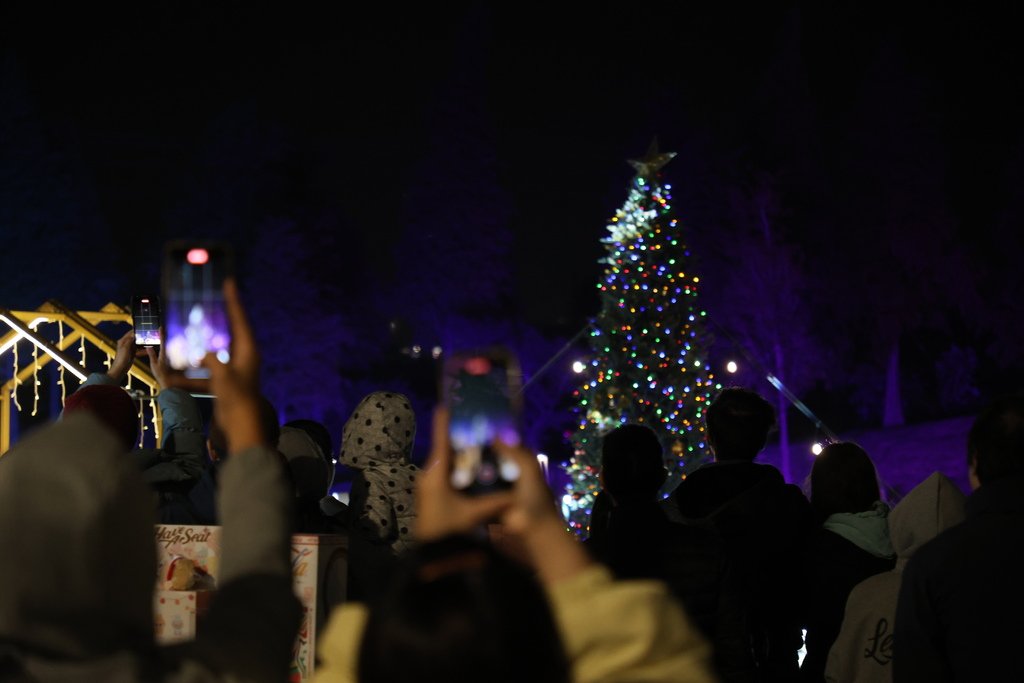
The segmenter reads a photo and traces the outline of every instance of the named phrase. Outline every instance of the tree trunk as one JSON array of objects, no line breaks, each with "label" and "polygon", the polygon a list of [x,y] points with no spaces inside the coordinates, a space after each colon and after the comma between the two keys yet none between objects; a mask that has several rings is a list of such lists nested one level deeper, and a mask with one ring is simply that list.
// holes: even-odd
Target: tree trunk
[{"label": "tree trunk", "polygon": [[905,422],[900,390],[899,336],[896,336],[891,345],[887,365],[883,419],[883,426],[887,427],[896,426],[902,426]]},{"label": "tree trunk", "polygon": [[[790,481],[791,464],[788,428],[788,400],[781,391],[776,391],[776,397],[778,417],[780,463],[783,476],[786,481]],[[775,375],[782,380],[783,374],[784,355],[781,343],[776,335],[773,345],[773,351],[775,363]]]},{"label": "tree trunk", "polygon": [[[788,400],[782,391],[776,391],[776,397],[778,418],[780,462],[782,474],[786,481],[790,481],[791,465],[791,459],[788,428]],[[784,353],[778,328],[773,324],[773,353],[775,369],[774,374],[780,381],[784,381]],[[765,243],[766,249],[770,250],[773,245],[772,225],[767,214],[767,204],[761,200],[758,204],[758,211]]]}]

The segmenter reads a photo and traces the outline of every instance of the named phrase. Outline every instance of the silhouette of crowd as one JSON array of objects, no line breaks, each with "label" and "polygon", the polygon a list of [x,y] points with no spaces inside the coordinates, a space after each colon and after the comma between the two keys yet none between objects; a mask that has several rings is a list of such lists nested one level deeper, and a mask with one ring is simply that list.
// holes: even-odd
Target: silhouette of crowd
[{"label": "silhouette of crowd", "polygon": [[[230,362],[207,358],[214,404],[212,423],[205,425],[187,380],[169,368],[161,352],[147,349],[164,423],[160,447],[138,450],[136,407],[121,386],[136,355],[133,335],[124,335],[109,371],[93,375],[67,400],[62,418],[25,437],[0,459],[0,681],[285,681],[302,610],[291,586],[290,534],[341,534],[348,537],[348,585],[318,641],[315,681],[787,682],[792,681],[1024,681],[1024,661],[1018,656],[1024,595],[1019,572],[1024,556],[1024,397],[999,398],[977,417],[965,444],[970,496],[937,471],[896,502],[884,500],[872,457],[854,442],[829,443],[815,460],[804,488],[786,482],[776,468],[756,461],[775,425],[774,407],[751,389],[727,388],[714,397],[704,416],[713,461],[691,472],[666,499],[658,495],[666,481],[665,455],[657,434],[643,424],[625,424],[603,436],[600,485],[586,541],[569,534],[532,453],[522,446],[495,442],[496,451],[519,466],[520,478],[508,491],[470,496],[451,487],[448,413],[440,407],[433,416],[430,453],[422,469],[412,463],[416,418],[405,395],[384,390],[371,393],[356,406],[336,444],[326,427],[309,419],[282,424],[259,388],[259,354],[235,286],[224,287],[233,336]],[[223,534],[219,586],[195,640],[174,646],[156,645],[153,612],[156,523],[219,525]],[[348,506],[330,496],[335,458],[356,473]]]}]

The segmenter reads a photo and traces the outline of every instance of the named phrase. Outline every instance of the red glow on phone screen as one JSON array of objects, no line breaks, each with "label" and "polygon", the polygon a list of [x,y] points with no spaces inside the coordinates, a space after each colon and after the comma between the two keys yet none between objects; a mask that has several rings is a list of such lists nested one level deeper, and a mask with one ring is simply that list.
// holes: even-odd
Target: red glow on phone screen
[{"label": "red glow on phone screen", "polygon": [[480,357],[475,357],[467,360],[465,364],[465,369],[468,374],[476,376],[487,374],[491,368],[491,364],[488,359]]}]

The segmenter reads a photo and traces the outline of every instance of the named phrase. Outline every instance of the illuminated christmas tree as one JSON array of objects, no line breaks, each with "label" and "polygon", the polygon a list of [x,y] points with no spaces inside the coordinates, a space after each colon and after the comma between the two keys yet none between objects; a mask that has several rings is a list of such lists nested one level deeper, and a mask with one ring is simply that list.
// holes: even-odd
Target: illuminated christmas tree
[{"label": "illuminated christmas tree", "polygon": [[699,278],[691,272],[691,255],[683,238],[681,225],[672,216],[670,185],[661,183],[660,171],[676,154],[658,152],[656,140],[643,160],[629,162],[637,171],[624,205],[616,213],[607,228],[609,234],[602,240],[607,250],[604,274],[598,285],[603,305],[591,331],[589,357],[583,362],[582,385],[574,394],[578,401],[578,428],[573,435],[574,455],[566,468],[571,480],[563,500],[563,511],[574,530],[585,532],[598,483],[601,436],[623,423],[642,423],[654,429],[664,445],[669,476],[664,491],[671,491],[685,474],[708,458],[702,413],[717,386],[705,358],[710,339],[704,329],[705,312],[698,305]]}]

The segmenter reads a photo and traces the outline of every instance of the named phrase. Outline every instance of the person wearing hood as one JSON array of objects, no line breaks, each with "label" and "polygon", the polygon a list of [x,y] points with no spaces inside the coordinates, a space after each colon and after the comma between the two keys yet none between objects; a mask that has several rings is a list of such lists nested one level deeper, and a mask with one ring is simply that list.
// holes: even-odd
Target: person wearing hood
[{"label": "person wearing hood", "polygon": [[349,561],[348,594],[352,599],[371,600],[386,590],[389,578],[396,567],[396,557],[412,545],[412,531],[416,513],[413,493],[418,469],[409,462],[415,435],[415,416],[408,398],[396,392],[373,392],[361,400],[344,426],[338,462],[355,470],[349,501]]},{"label": "person wearing hood", "polygon": [[224,428],[232,456],[222,472],[220,504],[223,532],[220,586],[195,642],[162,649],[155,644],[153,601],[156,582],[156,545],[151,494],[139,469],[125,456],[123,441],[116,432],[88,411],[69,415],[22,440],[0,460],[0,668],[0,681],[35,682],[181,683],[272,682],[285,680],[302,609],[292,590],[287,516],[288,494],[278,457],[265,443],[256,408],[258,354],[232,282],[225,284],[225,297],[233,333],[232,358],[227,366],[210,357],[211,386],[218,396],[215,418]]},{"label": "person wearing hood", "polygon": [[163,431],[159,448],[137,448],[139,417],[135,403],[123,387],[136,354],[133,330],[118,339],[116,353],[107,373],[92,373],[78,390],[66,398],[63,415],[70,415],[79,412],[89,412],[110,428],[119,438],[123,452],[130,453],[143,473],[144,480],[159,494],[158,521],[162,523],[190,523],[176,515],[177,503],[201,477],[204,471],[205,444],[202,419],[196,400],[184,389],[173,386],[173,376],[162,351],[147,348],[151,371],[161,388],[155,400],[161,411]]},{"label": "person wearing hood", "polygon": [[340,532],[348,530],[349,506],[330,494],[330,488],[334,485],[335,475],[334,445],[329,430],[322,423],[309,419],[296,419],[286,422],[284,426],[297,428],[303,430],[315,443],[323,456],[329,474],[327,491],[320,501],[319,505],[323,514],[330,518],[331,525]]},{"label": "person wearing hood", "polygon": [[1024,662],[1020,650],[1024,637],[1024,583],[1021,572],[1024,565],[1024,395],[998,398],[979,415],[972,426],[967,439],[967,465],[972,494],[967,498],[964,522],[945,531],[916,551],[905,567],[897,605],[893,667],[894,682],[1024,681]]},{"label": "person wearing hood", "polygon": [[897,601],[904,567],[916,550],[946,529],[964,520],[966,497],[948,477],[936,471],[908,493],[894,508],[889,516],[890,537],[898,559],[894,570],[869,577],[852,590],[846,604],[841,630],[829,653],[824,679],[830,683],[890,683],[892,679],[893,638]]},{"label": "person wearing hood", "polygon": [[418,468],[410,462],[416,427],[415,416],[407,396],[392,392],[373,392],[361,400],[344,426],[339,461],[360,473],[353,482],[349,504],[354,518],[353,531],[375,543],[389,546],[395,554],[407,549],[412,545],[411,531],[415,513],[413,502],[413,488]]},{"label": "person wearing hood", "polygon": [[719,392],[706,411],[707,440],[715,460],[691,472],[672,493],[673,509],[667,510],[675,522],[710,523],[723,539],[731,562],[739,574],[743,610],[747,616],[750,641],[759,680],[765,683],[793,681],[798,672],[798,652],[802,644],[797,599],[799,553],[812,526],[811,509],[799,487],[786,483],[781,473],[770,465],[753,462],[764,447],[775,422],[775,408],[756,392],[732,386]]},{"label": "person wearing hood", "polygon": [[[185,495],[179,495],[175,492],[163,496],[159,511],[159,522],[169,524],[200,525],[219,525],[217,506],[218,473],[228,458],[227,436],[215,421],[211,421],[206,441],[206,448],[209,458],[199,479]],[[280,428],[276,410],[266,397],[261,395],[257,398],[261,429],[268,443],[277,443]],[[280,454],[280,459],[284,465],[284,456]]]},{"label": "person wearing hood", "polygon": [[895,554],[890,540],[888,520],[889,507],[880,499],[880,491],[875,467],[867,453],[855,443],[838,442],[827,445],[815,460],[810,474],[811,506],[821,524],[811,536],[802,558],[803,586],[803,620],[806,630],[806,655],[800,669],[800,680],[817,683],[824,680],[824,670],[829,651],[839,632],[847,599],[853,587],[869,577],[892,569],[895,564]]},{"label": "person wearing hood", "polygon": [[333,518],[327,516],[321,509],[321,501],[329,490],[333,471],[329,467],[320,447],[307,432],[300,428],[285,425],[281,427],[277,445],[278,451],[285,457],[290,477],[295,489],[295,519],[292,532],[299,534],[319,534],[342,533],[345,529]]}]

